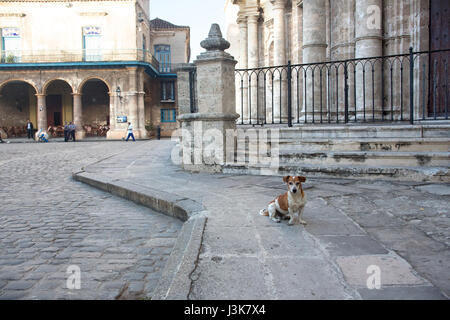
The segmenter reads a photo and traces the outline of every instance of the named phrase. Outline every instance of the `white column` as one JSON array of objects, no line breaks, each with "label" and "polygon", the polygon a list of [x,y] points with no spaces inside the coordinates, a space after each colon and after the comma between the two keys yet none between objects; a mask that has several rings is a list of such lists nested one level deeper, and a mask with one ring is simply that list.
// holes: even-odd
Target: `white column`
[{"label": "white column", "polygon": [[[245,124],[249,120],[248,101],[248,77],[247,73],[242,72],[241,75],[236,78],[237,84],[236,84],[238,93],[236,101],[237,101],[236,106],[237,106],[236,111],[242,117],[237,121],[241,122],[243,119]],[[248,34],[247,17],[240,15],[237,21],[239,26],[240,42],[240,46],[239,69],[248,69]]]},{"label": "white column", "polygon": [[109,106],[110,124],[110,128],[108,132],[107,133],[107,139],[119,139],[124,136],[124,134],[125,130],[120,131],[120,128],[118,128],[117,123],[117,118],[119,111],[120,98],[118,97],[118,93],[114,92],[109,92]]},{"label": "white column", "polygon": [[[286,39],[285,16],[285,10],[286,0],[271,0],[273,7],[273,14],[274,20],[273,27],[274,49],[274,66],[287,65],[286,56]],[[280,77],[280,72],[275,72],[274,85],[273,91],[274,97],[274,122],[277,123],[281,120],[285,123],[287,120],[287,76],[286,72],[282,72]],[[280,85],[281,87],[281,96],[280,93]]]},{"label": "white column", "polygon": [[73,99],[73,117],[74,123],[76,127],[76,138],[77,140],[82,139],[85,137],[85,133],[83,128],[82,111],[82,94],[78,93],[72,93]]},{"label": "white column", "polygon": [[137,68],[129,68],[129,85],[127,110],[128,114],[128,118],[127,120],[131,123],[133,127],[133,132],[137,139],[138,138],[139,132],[138,106],[137,87]]},{"label": "white column", "polygon": [[138,90],[137,94],[138,116],[138,125],[139,135],[141,139],[147,138],[147,132],[145,129],[145,103],[144,99],[145,95],[144,88],[144,70],[141,70],[138,75]]},{"label": "white column", "polygon": [[48,127],[47,118],[46,97],[46,95],[44,94],[36,94],[37,100],[38,109],[37,114],[37,120],[38,130],[42,130],[46,132],[47,132]]},{"label": "white column", "polygon": [[[332,61],[341,60],[353,59],[355,55],[355,0],[333,0],[330,7],[331,13],[331,35],[330,52]],[[340,121],[345,121],[345,78],[344,67],[339,67],[338,77],[334,71],[330,76],[330,88],[328,98],[330,99],[331,115],[332,121],[335,121],[338,115]],[[354,120],[355,113],[354,86],[354,61],[347,64],[349,77],[347,78],[348,92],[348,97],[349,119]],[[336,89],[336,82],[338,86]]]},{"label": "white column", "polygon": [[[381,56],[383,52],[382,43],[382,0],[356,0],[355,13],[355,58],[376,57]],[[357,66],[356,85],[356,98],[357,102],[358,118],[368,120],[372,120],[372,111],[375,107],[375,118],[381,118],[381,105],[382,101],[381,90],[381,65],[378,61],[377,63],[366,63],[366,67]],[[372,73],[372,64],[374,68]],[[365,113],[364,110],[364,103],[365,105]],[[372,75],[374,80],[372,82]]]},{"label": "white column", "polygon": [[[258,24],[259,14],[254,14],[247,17],[248,27],[248,68],[250,69],[258,67],[259,60],[258,58],[259,54],[258,45]],[[251,116],[251,123],[257,123],[258,107],[257,76],[257,72],[250,73],[249,78],[250,87],[249,88],[250,99],[249,104],[249,112]]]},{"label": "white column", "polygon": [[[326,0],[303,0],[303,63],[308,63],[325,62],[327,58],[326,55],[327,46],[326,37]],[[326,102],[326,72],[322,72],[322,86],[320,79],[320,72],[319,67],[309,69],[307,73],[306,92],[304,90],[304,97],[303,115],[306,111],[309,122],[313,119],[313,109],[314,111],[314,122],[320,121],[320,112],[322,104],[322,116],[325,116],[327,107]],[[314,84],[312,79],[314,69]]]}]

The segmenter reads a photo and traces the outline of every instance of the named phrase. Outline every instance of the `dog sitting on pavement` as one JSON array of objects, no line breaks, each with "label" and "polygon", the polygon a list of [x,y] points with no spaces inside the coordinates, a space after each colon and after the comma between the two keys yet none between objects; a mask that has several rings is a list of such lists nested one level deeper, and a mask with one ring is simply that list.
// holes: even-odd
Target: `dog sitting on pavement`
[{"label": "dog sitting on pavement", "polygon": [[300,224],[307,225],[306,221],[302,220],[302,216],[306,203],[306,196],[302,187],[302,182],[306,182],[306,178],[302,176],[283,176],[283,182],[287,184],[288,188],[287,192],[279,196],[274,200],[270,202],[267,208],[260,211],[260,215],[267,216],[272,220],[278,223],[281,221],[279,217],[289,219],[288,225],[292,225],[300,223]]}]

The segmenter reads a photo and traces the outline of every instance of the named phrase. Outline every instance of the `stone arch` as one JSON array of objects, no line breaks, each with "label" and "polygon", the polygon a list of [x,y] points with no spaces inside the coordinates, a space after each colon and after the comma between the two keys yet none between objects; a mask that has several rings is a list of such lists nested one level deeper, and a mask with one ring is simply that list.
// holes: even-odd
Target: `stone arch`
[{"label": "stone arch", "polygon": [[105,79],[101,77],[97,76],[93,76],[83,79],[83,80],[78,86],[76,93],[82,93],[83,86],[90,80],[99,80],[103,82],[107,87],[109,91],[109,93],[113,92],[112,88],[108,81]]},{"label": "stone arch", "polygon": [[73,86],[66,80],[62,78],[54,78],[54,79],[47,81],[44,85],[42,89],[43,94],[45,95],[47,111],[47,126],[59,127],[63,126],[65,122],[70,122],[74,120],[73,113]]},{"label": "stone arch", "polygon": [[28,84],[33,87],[36,93],[36,94],[40,93],[36,84],[31,81],[26,80],[18,78],[12,78],[14,79],[9,79],[4,81],[0,83],[0,96],[2,91],[2,90],[4,86],[11,82],[24,82]]},{"label": "stone arch", "polygon": [[0,84],[0,113],[2,116],[0,119],[0,128],[2,128],[9,137],[15,137],[26,136],[26,130],[25,126],[28,120],[30,119],[36,129],[37,125],[37,95],[39,92],[35,84],[31,82],[21,79],[8,79]]},{"label": "stone arch", "polygon": [[42,87],[42,93],[45,94],[49,86],[50,85],[55,81],[61,81],[66,83],[71,89],[72,93],[74,92],[74,87],[70,82],[69,80],[62,78],[53,78],[51,79],[46,81]]},{"label": "stone arch", "polygon": [[105,80],[99,77],[89,77],[82,81],[78,88],[78,92],[81,96],[81,111],[82,117],[81,121],[84,130],[87,136],[93,135],[96,136],[106,136],[110,126],[110,118],[111,114],[110,105],[110,98],[111,88]]}]

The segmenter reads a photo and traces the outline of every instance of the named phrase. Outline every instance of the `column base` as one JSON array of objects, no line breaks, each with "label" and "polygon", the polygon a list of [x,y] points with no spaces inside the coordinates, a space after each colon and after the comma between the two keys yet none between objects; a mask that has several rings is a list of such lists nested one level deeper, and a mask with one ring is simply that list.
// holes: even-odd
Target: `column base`
[{"label": "column base", "polygon": [[86,135],[85,131],[83,130],[77,130],[75,133],[75,139],[77,140],[81,140],[85,139]]}]

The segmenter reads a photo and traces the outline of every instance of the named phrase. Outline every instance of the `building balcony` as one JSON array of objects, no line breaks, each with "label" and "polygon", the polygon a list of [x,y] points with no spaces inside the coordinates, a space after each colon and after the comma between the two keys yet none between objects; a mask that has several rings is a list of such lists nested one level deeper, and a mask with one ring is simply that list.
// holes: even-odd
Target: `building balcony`
[{"label": "building balcony", "polygon": [[47,64],[81,64],[112,63],[116,64],[122,62],[137,62],[147,64],[160,74],[167,74],[174,73],[174,65],[170,64],[161,65],[153,55],[149,51],[140,49],[126,49],[116,50],[101,49],[91,50],[87,49],[83,50],[19,50],[1,51],[0,66],[6,67],[31,65],[36,64],[42,65]]}]

